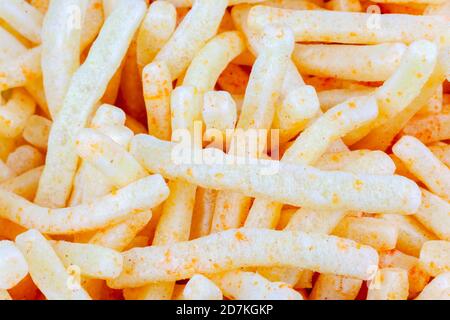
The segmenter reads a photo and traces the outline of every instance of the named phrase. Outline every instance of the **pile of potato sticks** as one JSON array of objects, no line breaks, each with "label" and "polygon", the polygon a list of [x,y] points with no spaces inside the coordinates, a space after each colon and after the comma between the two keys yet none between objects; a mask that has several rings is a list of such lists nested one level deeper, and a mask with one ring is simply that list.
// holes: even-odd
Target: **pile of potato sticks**
[{"label": "pile of potato sticks", "polygon": [[33,299],[243,300],[421,300],[450,299],[450,19],[450,1],[444,0],[63,0],[1,0],[0,13],[0,300]]}]

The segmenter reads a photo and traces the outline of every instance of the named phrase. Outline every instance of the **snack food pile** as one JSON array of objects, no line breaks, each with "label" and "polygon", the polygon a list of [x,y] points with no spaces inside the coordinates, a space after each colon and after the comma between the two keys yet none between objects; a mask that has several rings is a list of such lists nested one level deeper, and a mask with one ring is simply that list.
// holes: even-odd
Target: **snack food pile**
[{"label": "snack food pile", "polygon": [[156,0],[1,0],[0,11],[0,299],[139,299],[218,300],[222,299],[341,300],[450,300],[450,0]]}]

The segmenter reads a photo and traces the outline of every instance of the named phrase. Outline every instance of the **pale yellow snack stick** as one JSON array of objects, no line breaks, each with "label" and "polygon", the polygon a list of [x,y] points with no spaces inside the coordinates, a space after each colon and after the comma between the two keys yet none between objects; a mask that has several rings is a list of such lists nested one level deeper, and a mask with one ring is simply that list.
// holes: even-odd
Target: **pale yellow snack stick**
[{"label": "pale yellow snack stick", "polygon": [[9,179],[5,181],[0,184],[0,188],[9,191],[18,195],[28,200],[29,201],[33,201],[39,182],[39,180],[43,170],[43,166],[31,170],[19,176]]},{"label": "pale yellow snack stick", "polygon": [[41,116],[36,115],[32,115],[27,121],[23,133],[23,138],[29,143],[33,146],[42,150],[46,150],[47,148],[48,138],[52,122],[46,118]]},{"label": "pale yellow snack stick", "polygon": [[[436,16],[419,16],[400,14],[379,15],[377,20],[373,21],[369,19],[373,15],[369,13],[328,11],[320,10],[290,10],[257,5],[250,10],[248,21],[250,27],[260,31],[267,23],[278,24],[284,24],[292,28],[297,42],[327,42],[357,44],[374,44],[388,42],[399,42],[410,43],[416,40],[424,39],[446,45],[450,44],[450,35],[448,29],[448,24],[444,17]],[[318,25],[317,21],[324,21]]]},{"label": "pale yellow snack stick", "polygon": [[43,17],[43,14],[24,0],[10,0],[6,1],[1,1],[0,6],[0,17],[8,23],[8,24],[25,37],[32,42],[37,44],[41,42],[41,33]]},{"label": "pale yellow snack stick", "polygon": [[177,79],[183,72],[198,52],[206,43],[206,42],[216,34],[227,5],[228,0],[219,0],[215,1],[203,0],[196,0],[192,8],[184,18],[175,31],[169,40],[156,55],[154,62],[166,62],[173,80]]},{"label": "pale yellow snack stick", "polygon": [[15,176],[12,170],[0,159],[0,183],[1,183]]},{"label": "pale yellow snack stick", "polygon": [[450,300],[450,271],[439,275],[430,282],[423,290],[415,300]]},{"label": "pale yellow snack stick", "polygon": [[362,88],[348,89],[335,89],[320,91],[317,93],[319,100],[321,108],[324,112],[337,105],[351,98],[370,95],[375,91],[375,88],[369,87],[360,87]]},{"label": "pale yellow snack stick", "polygon": [[93,45],[85,62],[74,75],[58,117],[54,123],[50,132],[49,145],[45,167],[36,198],[36,203],[52,207],[64,207],[69,196],[78,161],[75,148],[75,139],[79,132],[85,125],[95,105],[102,96],[109,81],[117,70],[137,28],[144,15],[145,3],[140,0],[123,1],[106,21],[97,39]]},{"label": "pale yellow snack stick", "polygon": [[30,230],[16,237],[16,245],[24,256],[28,264],[31,277],[36,285],[48,300],[89,300],[91,299],[87,293],[74,278],[64,266],[50,244],[41,233],[35,230]]},{"label": "pale yellow snack stick", "polygon": [[175,30],[176,26],[177,14],[175,7],[167,1],[155,1],[150,4],[145,17],[142,23],[137,36],[137,61],[138,67],[143,68],[152,61],[157,54],[170,38]]},{"label": "pale yellow snack stick", "polygon": [[405,270],[398,268],[383,268],[379,269],[374,279],[370,282],[367,296],[367,300],[407,300],[408,296],[409,285],[407,272]]},{"label": "pale yellow snack stick", "polygon": [[278,266],[307,268],[320,272],[325,272],[351,276],[362,279],[368,279],[367,269],[371,265],[378,265],[378,255],[374,249],[349,240],[328,236],[295,232],[242,228],[222,232],[198,239],[166,246],[153,246],[145,248],[137,248],[124,253],[124,270],[118,278],[108,281],[109,286],[114,288],[135,287],[149,282],[164,281],[172,281],[188,278],[197,273],[215,273],[245,267],[260,266],[273,267]]},{"label": "pale yellow snack stick", "polygon": [[430,275],[435,277],[440,274],[445,273],[450,271],[450,242],[441,240],[436,240],[432,241],[429,241],[423,244],[420,254],[420,261],[424,264],[426,269]]},{"label": "pale yellow snack stick", "polygon": [[23,255],[17,248],[12,241],[8,241],[0,241],[0,290],[5,290],[10,289],[17,285],[28,273],[28,266]]},{"label": "pale yellow snack stick", "polygon": [[358,279],[349,278],[341,276],[337,276],[329,274],[320,274],[316,281],[309,297],[309,300],[355,300],[361,288],[363,281]]},{"label": "pale yellow snack stick", "polygon": [[450,169],[444,164],[422,143],[416,138],[409,136],[404,136],[394,145],[392,149],[395,155],[401,159],[408,169],[411,172],[425,184],[431,191],[447,200],[447,202],[450,198]]},{"label": "pale yellow snack stick", "polygon": [[28,118],[33,115],[36,109],[36,104],[28,93],[24,89],[18,88],[12,91],[12,95],[5,105],[0,107],[0,135],[7,138],[16,138],[21,135],[26,125]]},{"label": "pale yellow snack stick", "polygon": [[202,275],[194,275],[187,283],[181,294],[179,298],[181,300],[223,300],[223,296],[221,290],[214,282]]},{"label": "pale yellow snack stick", "polygon": [[407,135],[416,137],[424,143],[427,144],[439,141],[446,140],[450,139],[450,113],[446,112],[431,114],[424,117],[415,117],[410,120],[402,130],[402,135]]}]

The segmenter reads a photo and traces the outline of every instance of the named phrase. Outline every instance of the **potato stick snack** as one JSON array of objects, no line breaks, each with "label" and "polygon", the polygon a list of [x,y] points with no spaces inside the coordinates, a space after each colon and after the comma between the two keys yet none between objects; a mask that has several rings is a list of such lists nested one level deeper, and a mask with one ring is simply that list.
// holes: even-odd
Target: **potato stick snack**
[{"label": "potato stick snack", "polygon": [[[134,287],[153,281],[167,281],[187,278],[196,273],[207,273],[218,272],[235,269],[240,267],[263,266],[279,266],[308,268],[323,272],[330,272],[364,279],[368,278],[367,269],[369,265],[376,265],[378,261],[378,254],[370,247],[358,245],[352,241],[329,236],[309,234],[298,232],[278,231],[242,228],[218,233],[199,239],[187,242],[182,242],[166,246],[157,246],[145,248],[138,248],[124,253],[124,269],[121,276],[108,282],[111,287],[118,288],[126,286]],[[142,264],[135,264],[136,260],[145,261],[145,269]],[[286,248],[293,246],[291,253],[287,253]],[[320,254],[321,250],[326,250],[327,255]],[[161,261],[168,261],[162,268]],[[232,249],[237,247],[241,248],[237,251]]]},{"label": "potato stick snack", "polygon": [[222,300],[223,298],[222,291],[210,280],[204,276],[200,275],[194,275],[188,282],[181,295],[181,300]]},{"label": "potato stick snack", "polygon": [[422,247],[420,254],[420,260],[424,264],[426,269],[431,276],[436,276],[442,273],[449,272],[450,268],[450,242],[441,240],[427,241]]},{"label": "potato stick snack", "polygon": [[16,247],[13,242],[9,241],[0,241],[0,253],[2,260],[0,263],[0,289],[4,290],[12,288],[20,282],[28,273],[28,266],[22,254]]},{"label": "potato stick snack", "polygon": [[408,278],[407,273],[405,270],[397,268],[385,268],[379,270],[375,278],[370,285],[367,298],[369,300],[406,300],[408,296]]},{"label": "potato stick snack", "polygon": [[448,272],[439,275],[430,282],[416,299],[417,300],[448,300],[450,297],[450,273]]}]

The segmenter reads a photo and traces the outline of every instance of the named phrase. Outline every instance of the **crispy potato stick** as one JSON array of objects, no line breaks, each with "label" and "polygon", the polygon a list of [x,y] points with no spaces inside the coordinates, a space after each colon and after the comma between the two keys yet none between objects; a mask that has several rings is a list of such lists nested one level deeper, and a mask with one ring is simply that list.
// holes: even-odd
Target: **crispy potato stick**
[{"label": "crispy potato stick", "polygon": [[302,73],[307,74],[324,77],[331,77],[349,80],[362,81],[385,81],[393,74],[399,65],[402,57],[406,49],[406,45],[399,43],[388,44],[382,44],[365,46],[345,45],[333,45],[317,44],[309,45],[297,44],[292,57],[293,61]]},{"label": "crispy potato stick", "polygon": [[203,100],[202,117],[206,127],[206,130],[213,129],[220,131],[225,138],[228,129],[234,130],[237,120],[237,106],[231,95],[226,91],[209,91],[204,94]]},{"label": "crispy potato stick", "polygon": [[[376,213],[399,213],[410,214],[416,212],[420,204],[420,191],[415,183],[405,178],[398,176],[357,175],[343,172],[327,172],[318,170],[308,166],[296,165],[270,160],[259,160],[255,163],[249,159],[227,155],[216,149],[206,149],[200,152],[200,156],[208,162],[200,165],[193,164],[191,160],[184,164],[177,153],[181,146],[166,142],[160,141],[150,136],[140,135],[134,138],[131,144],[131,152],[142,165],[151,172],[158,172],[170,179],[181,179],[208,188],[223,190],[236,190],[249,196],[266,198],[271,200],[296,206],[302,206],[321,210],[334,210],[338,209],[362,211]],[[272,171],[267,175],[264,169],[277,169],[276,174]]]},{"label": "crispy potato stick", "polygon": [[423,182],[430,190],[448,201],[450,198],[450,169],[444,164],[423,144],[416,138],[409,136],[404,136],[394,145],[392,149],[395,155],[401,159],[408,169],[411,172]]},{"label": "crispy potato stick", "polygon": [[241,228],[222,232],[198,239],[166,246],[155,246],[144,248],[138,248],[124,253],[124,269],[121,276],[108,282],[112,288],[135,287],[149,282],[162,281],[172,281],[188,278],[197,273],[217,273],[242,267],[261,266],[284,266],[306,268],[321,272],[327,272],[364,279],[368,279],[367,268],[371,265],[378,265],[378,255],[371,247],[358,245],[352,241],[334,237],[293,232]]},{"label": "crispy potato stick", "polygon": [[36,203],[52,207],[64,207],[69,196],[78,161],[75,148],[75,140],[79,132],[86,124],[88,117],[92,112],[96,102],[101,98],[110,80],[119,66],[123,58],[135,32],[144,14],[145,4],[141,0],[123,1],[106,21],[99,36],[93,45],[85,62],[74,75],[69,88],[62,107],[50,133],[49,145],[45,167],[36,198]]},{"label": "crispy potato stick", "polygon": [[226,8],[228,0],[219,0],[215,1],[203,0],[196,0],[192,8],[179,25],[168,42],[164,45],[155,58],[155,62],[166,62],[173,80],[177,79],[189,65],[192,60],[209,39],[213,37],[217,31]]},{"label": "crispy potato stick", "polygon": [[[294,143],[283,155],[282,161],[302,165],[308,165],[313,163],[319,159],[322,154],[326,152],[331,143],[336,140],[367,122],[372,120],[376,117],[378,112],[375,99],[363,97],[347,101],[342,104],[335,107],[320,117],[297,138]],[[246,227],[269,227],[274,228],[283,203],[272,203],[266,199],[256,199],[252,207],[245,223]]]},{"label": "crispy potato stick", "polygon": [[21,252],[16,247],[13,242],[9,241],[0,241],[0,258],[1,256],[0,265],[0,290],[10,289],[17,285],[28,273],[28,266],[26,261]]},{"label": "crispy potato stick", "polygon": [[41,75],[41,67],[40,63],[41,55],[41,46],[28,50],[24,53],[16,57],[11,61],[4,61],[0,63],[0,90],[4,91],[8,89],[13,88],[24,86],[27,82],[27,81],[39,78]]},{"label": "crispy potato stick", "polygon": [[395,225],[393,225],[387,221],[379,219],[367,217],[346,217],[340,222],[332,233],[337,236],[347,238],[372,247],[379,251],[394,249],[396,245],[398,234],[398,230]]},{"label": "crispy potato stick", "polygon": [[[248,21],[249,26],[261,31],[268,23],[275,24],[283,24],[292,28],[297,42],[311,41],[355,44],[374,44],[386,42],[399,42],[410,43],[416,40],[423,39],[437,42],[443,45],[449,44],[450,40],[447,21],[441,16],[419,16],[399,14],[380,15],[374,19],[374,15],[369,13],[349,12],[336,12],[316,10],[311,11],[282,9],[257,5],[250,10]],[[318,24],[317,21],[321,21],[325,23]]]},{"label": "crispy potato stick", "polygon": [[420,260],[424,265],[430,275],[435,277],[441,273],[445,273],[450,271],[450,242],[441,240],[437,240],[433,241],[429,241],[423,244],[422,248],[420,252]]},{"label": "crispy potato stick", "polygon": [[450,241],[450,204],[443,199],[431,193],[426,190],[422,189],[422,203],[419,209],[415,215],[416,219],[435,234],[442,240]]},{"label": "crispy potato stick", "polygon": [[367,300],[407,300],[408,296],[408,289],[409,285],[407,272],[403,269],[397,268],[384,268],[379,270],[370,284],[367,296]]},{"label": "crispy potato stick", "polygon": [[302,295],[285,284],[278,282],[271,282],[257,273],[238,271],[231,271],[229,272],[212,275],[210,277],[222,291],[227,298],[234,300],[303,300]]},{"label": "crispy potato stick", "polygon": [[[268,130],[271,126],[275,112],[275,105],[280,95],[283,80],[286,74],[289,58],[292,52],[294,43],[291,30],[284,28],[270,26],[264,30],[262,40],[262,48],[252,69],[237,127],[236,135],[231,139],[230,153],[251,154],[252,145],[260,146],[265,144],[267,133],[262,138],[258,137],[255,141],[239,141],[238,132],[263,129]],[[250,199],[236,192],[219,192],[217,198],[211,231],[214,232],[242,226],[250,204]],[[250,155],[257,158],[263,150],[256,150],[258,154]]]},{"label": "crispy potato stick", "polygon": [[16,245],[24,256],[28,264],[31,277],[33,281],[48,300],[90,300],[89,296],[70,273],[70,270],[66,270],[64,266],[53,249],[50,243],[46,240],[42,234],[35,230],[31,230],[19,235],[16,239]]},{"label": "crispy potato stick", "polygon": [[38,44],[41,40],[41,28],[43,19],[43,15],[36,8],[29,4],[24,0],[9,0],[0,2],[0,18],[4,20],[12,27],[22,35],[32,42]]},{"label": "crispy potato stick", "polygon": [[29,201],[33,201],[39,182],[39,180],[43,170],[43,166],[31,170],[19,176],[10,179],[0,184],[0,188],[16,194],[28,200]]},{"label": "crispy potato stick", "polygon": [[216,284],[204,276],[202,275],[194,275],[188,282],[183,290],[179,299],[182,300],[223,300],[222,292]]},{"label": "crispy potato stick", "polygon": [[410,298],[416,297],[418,293],[420,293],[427,284],[430,278],[422,263],[415,257],[407,255],[397,250],[389,250],[391,251],[381,252],[380,255],[380,268],[400,268],[406,270],[408,273]]},{"label": "crispy potato stick", "polygon": [[[379,108],[379,115],[377,119],[371,123],[348,135],[344,141],[348,144],[352,145],[361,139],[373,129],[381,126],[395,116],[400,113],[419,95],[420,91],[432,73],[436,63],[437,52],[435,44],[424,40],[415,42],[409,46],[402,58],[401,62],[395,73],[380,87],[375,91],[375,95]],[[361,143],[356,145],[358,147],[365,146]]]},{"label": "crispy potato stick", "polygon": [[380,215],[379,217],[385,220],[394,225],[398,228],[398,236],[396,248],[401,251],[409,255],[413,256],[418,257],[421,249],[424,243],[428,241],[437,239],[435,235],[430,232],[426,229],[411,216],[403,216],[396,214],[390,215]]},{"label": "crispy potato stick", "polygon": [[351,98],[370,95],[375,91],[375,88],[369,87],[361,87],[363,88],[347,89],[336,89],[321,91],[317,93],[319,99],[321,110],[326,111],[335,106]]},{"label": "crispy potato stick", "polygon": [[100,31],[104,23],[104,18],[102,0],[89,0],[89,3],[85,15],[84,19],[84,23],[82,27],[81,40],[81,51],[89,47],[96,38]]},{"label": "crispy potato stick", "polygon": [[[50,209],[37,206],[12,193],[0,188],[0,217],[5,218],[28,228],[35,228],[47,234],[71,234],[103,228],[121,222],[135,212],[151,209],[163,201],[168,195],[168,189],[163,179],[158,174],[138,181],[118,191],[114,194],[106,196],[92,204],[60,209]],[[89,211],[89,215],[85,214]]]},{"label": "crispy potato stick", "polygon": [[210,232],[212,220],[214,212],[215,203],[217,194],[216,190],[207,189],[201,188],[197,188],[196,196],[191,226],[190,235],[191,240],[199,238],[208,235]]},{"label": "crispy potato stick", "polygon": [[439,144],[434,144],[430,146],[428,146],[429,148],[433,153],[433,154],[441,160],[441,162],[445,163],[446,165],[450,167],[450,145],[438,143]]},{"label": "crispy potato stick", "polygon": [[171,121],[170,98],[172,90],[172,84],[170,72],[165,62],[155,62],[147,65],[143,70],[142,76],[145,106],[147,111],[148,133],[160,139],[166,140],[170,140],[171,136]]},{"label": "crispy potato stick", "polygon": [[49,108],[53,118],[55,118],[61,108],[72,77],[80,65],[80,45],[82,25],[89,0],[69,0],[67,1],[52,1],[45,16],[42,31],[42,50],[41,61],[45,92]]},{"label": "crispy potato stick", "polygon": [[419,117],[411,119],[403,129],[402,134],[416,137],[424,143],[427,144],[438,141],[450,139],[450,112],[445,112],[441,113],[435,114],[430,114],[426,116]]},{"label": "crispy potato stick", "polygon": [[232,60],[245,50],[245,44],[242,34],[236,31],[232,31],[222,33],[214,37],[201,49],[193,60],[186,72],[182,85],[195,86],[199,91],[203,93],[207,91],[213,90],[217,80],[223,71]]},{"label": "crispy potato stick", "polygon": [[435,278],[427,285],[416,299],[417,300],[450,300],[450,271],[439,275]]},{"label": "crispy potato stick", "polygon": [[21,135],[25,127],[26,123],[28,119],[35,111],[36,104],[26,91],[22,89],[14,89],[12,93],[11,97],[8,102],[4,105],[0,107],[0,135],[7,138],[16,138]]},{"label": "crispy potato stick", "polygon": [[120,275],[123,264],[123,260],[122,256],[119,252],[103,247],[90,244],[83,244],[60,241],[52,241],[51,244],[54,250],[59,257],[66,268],[68,268],[73,265],[78,266],[81,272],[81,275],[89,278],[100,279],[112,279]]},{"label": "crispy potato stick", "polygon": [[309,297],[310,300],[355,300],[361,288],[362,284],[362,280],[327,274],[320,274],[316,281]]},{"label": "crispy potato stick", "polygon": [[36,115],[32,115],[27,121],[23,132],[23,136],[26,141],[35,147],[43,150],[47,149],[47,145],[48,139],[49,134],[52,123],[51,121],[44,117]]},{"label": "crispy potato stick", "polygon": [[193,86],[183,86],[176,87],[171,96],[171,114],[172,140],[177,141],[183,139],[183,135],[187,133],[190,135],[189,139],[191,139],[194,134],[194,129],[197,123],[199,123],[201,119],[201,97],[198,93],[198,90]]},{"label": "crispy potato stick", "polygon": [[24,173],[38,167],[42,166],[44,163],[44,158],[40,152],[36,149],[28,145],[24,145],[19,147],[13,152],[9,154],[6,164],[13,171],[16,176]]},{"label": "crispy potato stick", "polygon": [[155,1],[150,6],[138,32],[137,41],[137,61],[138,65],[141,69],[151,62],[157,54],[170,38],[175,30],[176,26],[177,14],[175,7],[167,1]]},{"label": "crispy potato stick", "polygon": [[12,170],[1,160],[0,161],[0,183],[4,182],[4,181],[9,179],[15,176]]},{"label": "crispy potato stick", "polygon": [[359,147],[373,149],[385,150],[392,145],[392,142],[398,133],[404,128],[407,123],[429,100],[435,93],[437,88],[441,86],[449,69],[450,53],[449,47],[446,48],[439,53],[438,60],[433,72],[423,87],[418,96],[405,108],[401,112],[389,119],[381,126],[373,130],[363,139],[352,147]]}]

